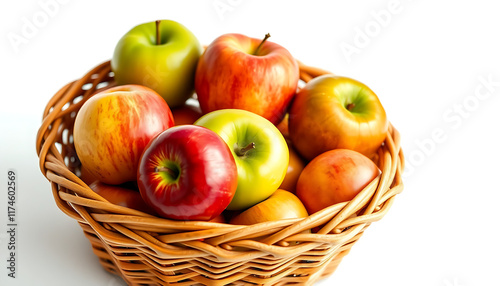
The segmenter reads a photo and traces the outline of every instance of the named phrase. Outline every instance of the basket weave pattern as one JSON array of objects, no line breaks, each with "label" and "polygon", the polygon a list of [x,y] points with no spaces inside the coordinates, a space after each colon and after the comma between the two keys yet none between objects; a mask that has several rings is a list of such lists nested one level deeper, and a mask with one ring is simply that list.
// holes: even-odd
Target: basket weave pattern
[{"label": "basket weave pattern", "polygon": [[[381,171],[381,175],[375,179],[352,201],[335,205],[304,218],[269,222],[248,226],[196,221],[174,221],[157,217],[135,210],[112,204],[94,192],[79,178],[80,164],[73,145],[73,126],[76,114],[83,103],[95,93],[115,85],[109,61],[97,66],[80,79],[67,84],[54,95],[45,108],[42,123],[37,135],[36,146],[41,171],[51,184],[52,193],[58,207],[66,214],[78,222],[104,269],[120,276],[130,285],[283,285],[290,284],[311,285],[318,280],[330,275],[371,223],[381,219],[387,212],[403,188],[401,177],[404,161],[398,131],[391,124],[384,144],[379,149],[375,160]],[[301,80],[305,82],[328,72],[300,64]]]}]

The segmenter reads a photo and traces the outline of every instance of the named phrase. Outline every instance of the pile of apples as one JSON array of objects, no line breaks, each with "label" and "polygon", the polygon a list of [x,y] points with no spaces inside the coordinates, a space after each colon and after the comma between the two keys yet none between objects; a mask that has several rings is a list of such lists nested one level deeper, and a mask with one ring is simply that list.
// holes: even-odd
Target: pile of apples
[{"label": "pile of apples", "polygon": [[375,93],[362,83],[353,79],[329,74],[316,77],[299,89],[299,65],[287,49],[268,40],[269,34],[262,40],[239,34],[223,34],[203,49],[195,35],[182,25],[170,19],[137,25],[118,41],[110,64],[117,85],[99,92],[84,102],[76,117],[73,135],[75,148],[81,164],[82,178],[96,192],[113,203],[174,220],[197,220],[249,224],[281,219],[305,217],[331,205],[350,200],[381,172],[371,159],[386,137],[388,125],[385,111]]}]

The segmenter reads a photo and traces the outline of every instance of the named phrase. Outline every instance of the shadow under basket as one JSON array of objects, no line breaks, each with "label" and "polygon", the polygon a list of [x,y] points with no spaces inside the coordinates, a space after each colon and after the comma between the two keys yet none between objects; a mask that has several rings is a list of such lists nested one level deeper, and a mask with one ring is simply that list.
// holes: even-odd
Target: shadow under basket
[{"label": "shadow under basket", "polygon": [[[80,79],[69,83],[56,93],[48,103],[43,114],[43,121],[37,135],[36,145],[41,171],[51,184],[52,194],[59,209],[78,222],[104,269],[121,277],[130,285],[286,285],[290,284],[311,285],[333,273],[343,258],[371,223],[381,219],[387,212],[403,188],[401,177],[404,163],[398,131],[391,124],[384,143],[377,152],[375,161],[382,173],[351,201],[334,205],[305,218],[276,221],[247,226],[210,222],[169,220],[110,203],[90,189],[80,177],[80,164],[73,145],[73,126],[76,115],[83,103],[95,93],[115,85],[109,61],[101,64],[90,71]],[[329,72],[300,63],[301,83],[307,82],[313,78]]]}]

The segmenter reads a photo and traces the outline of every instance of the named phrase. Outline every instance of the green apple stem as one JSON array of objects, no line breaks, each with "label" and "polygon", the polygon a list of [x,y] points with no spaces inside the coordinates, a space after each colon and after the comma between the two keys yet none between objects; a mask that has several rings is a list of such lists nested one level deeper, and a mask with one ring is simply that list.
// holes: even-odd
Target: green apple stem
[{"label": "green apple stem", "polygon": [[156,20],[156,45],[160,45],[160,30],[159,28],[161,20]]},{"label": "green apple stem", "polygon": [[257,47],[253,53],[253,55],[258,55],[258,53],[266,40],[271,36],[269,35],[271,34],[267,33],[264,38],[261,42]]},{"label": "green apple stem", "polygon": [[346,107],[346,108],[348,111],[352,111],[355,107],[356,105],[353,103],[349,103]]},{"label": "green apple stem", "polygon": [[255,149],[255,144],[254,142],[250,142],[246,147],[240,148],[236,148],[235,153],[239,156],[245,156],[247,152],[253,149]]}]

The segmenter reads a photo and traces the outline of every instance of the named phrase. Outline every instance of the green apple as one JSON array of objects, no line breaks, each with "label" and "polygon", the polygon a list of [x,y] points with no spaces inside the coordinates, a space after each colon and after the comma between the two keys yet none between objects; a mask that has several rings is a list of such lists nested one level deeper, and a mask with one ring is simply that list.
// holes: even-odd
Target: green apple
[{"label": "green apple", "polygon": [[170,20],[163,20],[141,24],[133,28],[120,39],[115,48],[111,63],[111,67],[118,85],[135,84],[146,86],[154,90],[164,98],[170,107],[181,106],[194,92],[194,78],[198,61],[202,51],[201,45],[193,33],[181,24]]},{"label": "green apple", "polygon": [[222,109],[205,114],[193,124],[208,128],[215,132],[228,144],[236,163],[238,174],[238,183],[235,195],[227,208],[229,210],[239,210],[246,209],[266,199],[276,191],[282,182],[287,172],[289,157],[288,146],[280,131],[268,120],[261,116],[248,111],[237,109]]}]

